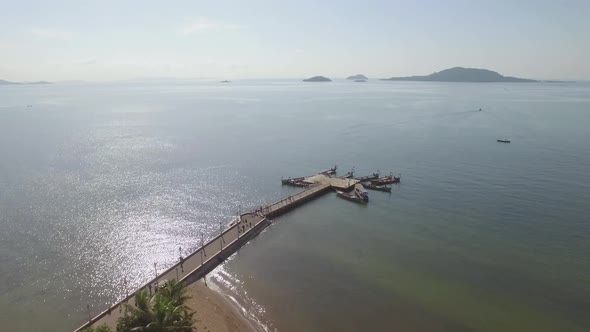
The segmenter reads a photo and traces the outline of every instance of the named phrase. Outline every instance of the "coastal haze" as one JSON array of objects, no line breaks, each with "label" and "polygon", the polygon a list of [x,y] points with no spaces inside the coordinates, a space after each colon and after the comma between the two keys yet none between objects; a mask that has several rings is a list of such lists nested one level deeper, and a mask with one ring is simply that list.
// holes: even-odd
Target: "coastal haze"
[{"label": "coastal haze", "polygon": [[545,0],[498,1],[432,0],[410,1],[393,0],[345,1],[269,1],[265,0],[239,1],[199,1],[181,0],[171,4],[149,1],[85,1],[59,0],[53,1],[25,0],[5,2],[0,18],[6,28],[0,34],[0,80],[19,82],[52,81],[106,81],[145,78],[214,78],[218,80],[231,80],[247,78],[306,78],[319,75],[335,78],[361,73],[371,78],[382,78],[425,75],[456,66],[491,69],[505,75],[540,80],[590,80],[590,45],[588,41],[590,2],[583,0],[558,2]]},{"label": "coastal haze", "polygon": [[[94,315],[125,295],[125,277],[130,291],[153,277],[155,261],[159,270],[177,261],[179,245],[186,253],[199,247],[201,231],[210,239],[238,213],[290,195],[298,190],[280,186],[280,177],[309,175],[337,164],[342,174],[353,167],[359,176],[376,171],[402,173],[402,182],[389,193],[371,192],[369,206],[358,206],[329,195],[275,220],[275,224],[239,251],[210,278],[271,330],[288,331],[366,330],[443,331],[587,331],[590,290],[588,207],[590,196],[588,165],[590,86],[585,83],[497,83],[485,84],[369,81],[362,84],[340,78],[328,83],[305,83],[298,80],[237,81],[227,84],[210,81],[7,86],[0,89],[0,209],[2,273],[0,303],[3,324],[9,331],[71,330],[87,319],[86,303]],[[513,140],[508,146],[495,141],[502,136]]]}]

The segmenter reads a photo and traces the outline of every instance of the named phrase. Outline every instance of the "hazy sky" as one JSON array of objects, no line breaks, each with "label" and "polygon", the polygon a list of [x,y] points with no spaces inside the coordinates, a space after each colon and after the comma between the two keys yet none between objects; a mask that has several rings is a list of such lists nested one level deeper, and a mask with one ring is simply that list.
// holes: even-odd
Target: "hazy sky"
[{"label": "hazy sky", "polygon": [[488,68],[506,75],[546,79],[590,79],[590,0],[570,1],[481,0],[449,1],[332,1],[328,0],[266,1],[251,0],[233,1],[164,0],[120,1],[0,0],[0,79],[19,80],[108,80],[146,77],[295,78],[317,75],[340,77],[362,73],[374,78],[429,73],[454,66]]}]

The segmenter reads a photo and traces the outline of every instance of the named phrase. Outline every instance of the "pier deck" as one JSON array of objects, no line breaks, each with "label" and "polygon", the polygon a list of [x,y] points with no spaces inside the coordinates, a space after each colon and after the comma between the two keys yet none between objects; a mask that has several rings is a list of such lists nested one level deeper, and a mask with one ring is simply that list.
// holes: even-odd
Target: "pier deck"
[{"label": "pier deck", "polygon": [[312,183],[324,185],[328,185],[336,189],[341,190],[345,190],[347,191],[352,189],[356,184],[360,182],[359,180],[351,178],[347,178],[327,176],[323,174],[318,174],[307,178],[306,176],[305,181]]}]

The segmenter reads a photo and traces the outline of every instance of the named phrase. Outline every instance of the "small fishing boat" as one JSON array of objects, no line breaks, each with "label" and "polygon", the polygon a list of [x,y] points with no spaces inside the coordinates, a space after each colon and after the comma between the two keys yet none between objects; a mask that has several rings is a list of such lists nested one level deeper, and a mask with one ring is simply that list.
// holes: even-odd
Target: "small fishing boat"
[{"label": "small fishing boat", "polygon": [[357,180],[361,182],[366,182],[379,178],[379,172],[375,173],[371,174],[373,175],[359,177],[355,178]]},{"label": "small fishing boat", "polygon": [[369,200],[368,192],[367,192],[363,186],[359,184],[360,185],[355,186],[354,192],[357,197],[361,199],[365,202],[368,202]]},{"label": "small fishing boat", "polygon": [[371,183],[369,184],[364,184],[363,186],[367,189],[378,191],[389,192],[391,192],[391,187],[390,187],[386,185],[376,185]]},{"label": "small fishing boat", "polygon": [[504,143],[509,143],[512,141],[505,139],[497,139],[497,142]]},{"label": "small fishing boat", "polygon": [[336,164],[334,167],[330,169],[319,173],[319,174],[328,175],[328,176],[330,175],[334,175],[336,174],[337,166]]},{"label": "small fishing boat", "polygon": [[287,185],[291,184],[295,182],[300,182],[304,180],[304,177],[297,177],[299,178],[295,178],[281,179],[281,181],[283,185]]},{"label": "small fishing boat", "polygon": [[357,203],[366,204],[368,201],[368,197],[367,195],[367,199],[360,197],[356,194],[356,191],[349,193],[337,190],[337,196],[347,200],[352,201]]},{"label": "small fishing boat", "polygon": [[282,185],[288,185],[298,187],[307,187],[311,185],[312,183],[305,181],[305,177],[297,177],[299,178],[295,178],[281,179]]},{"label": "small fishing boat", "polygon": [[401,180],[401,175],[396,177],[397,176],[393,176],[393,172],[389,174],[391,175],[371,180],[372,185],[383,185],[388,184],[399,183]]},{"label": "small fishing boat", "polygon": [[344,175],[343,178],[353,178],[354,172],[354,167],[352,170]]}]

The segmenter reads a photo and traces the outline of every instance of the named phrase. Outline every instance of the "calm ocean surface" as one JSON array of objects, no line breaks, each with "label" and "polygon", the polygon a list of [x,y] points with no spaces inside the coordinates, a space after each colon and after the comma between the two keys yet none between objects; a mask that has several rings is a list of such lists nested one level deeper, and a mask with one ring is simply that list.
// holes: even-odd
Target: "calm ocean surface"
[{"label": "calm ocean surface", "polygon": [[[282,217],[211,276],[271,331],[466,331],[498,332],[589,331],[590,323],[590,84],[475,84],[338,81],[318,84],[287,81],[239,81],[228,84],[189,81],[0,87],[0,325],[8,331],[69,331],[88,319],[87,303],[94,315],[125,294],[124,277],[131,290],[153,277],[154,261],[160,270],[177,259],[179,245],[186,252],[199,246],[201,232],[210,238],[237,213],[289,195],[294,189],[280,186],[280,177],[308,175],[338,164],[342,174],[354,167],[359,176],[376,171],[402,173],[402,182],[390,193],[371,192],[368,206],[359,206],[329,194]],[[512,144],[496,143],[497,138],[511,138]]]}]

